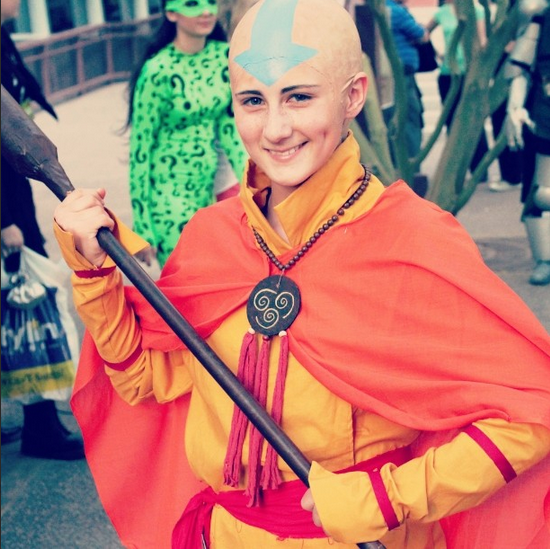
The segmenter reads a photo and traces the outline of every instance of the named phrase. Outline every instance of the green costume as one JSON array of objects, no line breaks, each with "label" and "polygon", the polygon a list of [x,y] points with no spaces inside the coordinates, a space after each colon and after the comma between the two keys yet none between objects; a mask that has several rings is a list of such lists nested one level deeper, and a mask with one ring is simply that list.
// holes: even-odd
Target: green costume
[{"label": "green costume", "polygon": [[214,200],[213,186],[218,162],[214,144],[217,139],[240,180],[247,155],[237,132],[232,109],[227,64],[228,43],[208,40],[204,49],[195,54],[185,54],[170,43],[145,63],[137,81],[133,103],[132,130],[130,140],[130,191],[135,231],[157,249],[157,256],[161,267],[175,246],[184,226],[198,209],[210,205]]}]

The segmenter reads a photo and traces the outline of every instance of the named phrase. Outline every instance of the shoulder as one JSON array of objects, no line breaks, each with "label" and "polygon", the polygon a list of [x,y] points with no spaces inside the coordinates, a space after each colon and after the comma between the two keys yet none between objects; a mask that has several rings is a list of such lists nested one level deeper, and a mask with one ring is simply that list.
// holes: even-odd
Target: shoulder
[{"label": "shoulder", "polygon": [[[476,244],[466,230],[450,212],[444,210],[434,203],[417,195],[404,181],[397,181],[385,189],[371,212],[370,224],[375,231],[383,249],[389,254],[395,254],[398,260],[405,258],[412,264],[429,263],[433,255],[451,258],[456,253],[472,262],[479,260],[480,254]],[[369,223],[368,214],[365,218],[365,223]]]},{"label": "shoulder", "polygon": [[402,19],[407,18],[409,14],[407,10],[402,6],[394,2],[387,4],[387,8],[390,9],[392,18],[398,20]]},{"label": "shoulder", "polygon": [[209,40],[207,43],[207,48],[212,52],[217,55],[221,55],[227,58],[229,50],[229,44],[226,42],[215,40]]},{"label": "shoulder", "polygon": [[198,210],[187,224],[184,230],[201,231],[207,228],[209,233],[212,231],[217,232],[222,227],[236,226],[240,224],[240,220],[244,212],[240,197],[236,196],[221,201],[204,208]]},{"label": "shoulder", "polygon": [[171,56],[171,52],[173,49],[170,44],[161,49],[154,55],[145,61],[141,70],[140,75],[156,74],[164,71],[167,67],[167,62],[169,64],[169,60]]},{"label": "shoulder", "polygon": [[438,21],[440,21],[446,17],[449,13],[449,6],[446,4],[444,4],[438,8],[434,14],[434,19]]},{"label": "shoulder", "polygon": [[406,230],[417,230],[424,231],[428,228],[432,231],[434,223],[442,222],[446,226],[462,227],[450,212],[444,210],[434,203],[417,195],[408,184],[402,180],[398,180],[387,187],[381,195],[377,203],[376,208],[384,211],[384,214],[393,220],[399,221],[399,226]]}]

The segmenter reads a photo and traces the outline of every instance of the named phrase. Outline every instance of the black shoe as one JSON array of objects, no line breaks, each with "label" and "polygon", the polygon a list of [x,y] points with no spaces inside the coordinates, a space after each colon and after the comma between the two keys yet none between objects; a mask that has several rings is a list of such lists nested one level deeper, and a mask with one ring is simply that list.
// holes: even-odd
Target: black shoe
[{"label": "black shoe", "polygon": [[7,428],[1,430],[1,445],[12,443],[17,441],[21,439],[22,431],[22,427],[16,426],[17,427]]},{"label": "black shoe", "polygon": [[54,402],[50,400],[46,400],[30,405],[24,406],[24,423],[22,433],[21,453],[27,456],[45,459],[70,460],[83,459],[85,456],[83,442],[79,434],[70,432],[61,422],[57,414],[57,409]]},{"label": "black shoe", "polygon": [[46,438],[43,433],[38,433],[23,429],[21,448],[21,453],[26,456],[45,459],[66,460],[72,460],[83,459],[85,456],[82,438],[77,433],[65,434],[51,438]]}]

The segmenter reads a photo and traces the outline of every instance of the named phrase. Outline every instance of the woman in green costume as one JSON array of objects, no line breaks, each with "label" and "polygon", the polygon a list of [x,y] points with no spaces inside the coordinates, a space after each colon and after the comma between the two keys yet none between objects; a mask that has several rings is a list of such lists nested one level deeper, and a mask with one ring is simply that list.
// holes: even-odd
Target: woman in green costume
[{"label": "woman in green costume", "polygon": [[226,155],[237,177],[243,175],[246,153],[236,129],[231,102],[227,63],[228,45],[216,19],[218,9],[216,0],[167,0],[164,7],[165,17],[154,39],[130,82],[129,90],[130,94],[128,124],[131,128],[130,143],[130,192],[133,214],[134,230],[150,243],[151,247],[139,256],[149,265],[155,256],[162,267],[178,240],[182,229],[196,211],[214,202],[214,181],[218,165],[218,144]]}]

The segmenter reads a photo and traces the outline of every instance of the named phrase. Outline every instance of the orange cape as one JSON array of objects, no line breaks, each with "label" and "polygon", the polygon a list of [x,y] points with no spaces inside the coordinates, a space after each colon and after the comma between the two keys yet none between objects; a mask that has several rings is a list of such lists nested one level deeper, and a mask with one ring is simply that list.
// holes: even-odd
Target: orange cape
[{"label": "orange cape", "polygon": [[[481,418],[496,417],[518,422],[540,423],[550,428],[550,337],[521,299],[484,264],[475,244],[451,214],[416,196],[404,182],[395,183],[385,191],[372,209],[354,221],[334,227],[286,274],[300,286],[303,308],[289,331],[290,351],[306,369],[340,398],[398,423],[423,431],[417,451],[449,438],[455,430]],[[171,532],[190,496],[200,488],[185,459],[183,438],[188,396],[164,405],[150,403],[131,408],[114,393],[90,337],[86,337],[72,401],[73,410],[84,435],[88,460],[102,502],[125,547],[160,549],[169,548]],[[272,265],[256,244],[238,197],[199,211],[185,229],[157,284],[204,338],[213,332],[230,314],[244,306],[252,288],[263,278],[275,273]],[[480,506],[442,521],[450,547],[548,547],[534,544],[537,536],[546,543],[550,535],[550,461],[549,457]],[[184,346],[133,287],[127,290],[143,329],[143,347],[168,351]],[[284,263],[296,250],[280,258]]]}]

